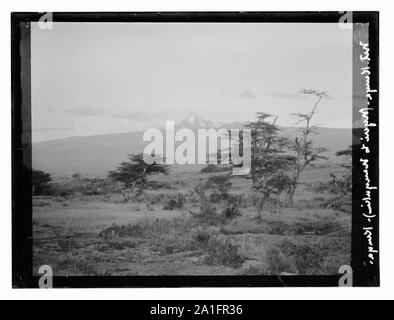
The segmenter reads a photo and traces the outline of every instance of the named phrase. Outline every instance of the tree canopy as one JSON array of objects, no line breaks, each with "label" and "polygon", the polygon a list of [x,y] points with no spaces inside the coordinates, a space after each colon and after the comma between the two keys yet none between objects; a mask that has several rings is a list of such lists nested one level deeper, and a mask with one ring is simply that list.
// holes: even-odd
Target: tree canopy
[{"label": "tree canopy", "polygon": [[121,163],[118,168],[109,172],[109,176],[112,180],[117,181],[124,183],[127,188],[136,187],[145,188],[147,183],[147,176],[150,175],[162,173],[163,174],[168,174],[168,167],[163,164],[159,164],[155,162],[151,164],[146,163],[143,158],[143,154],[138,154],[136,155],[128,155],[129,161]]}]

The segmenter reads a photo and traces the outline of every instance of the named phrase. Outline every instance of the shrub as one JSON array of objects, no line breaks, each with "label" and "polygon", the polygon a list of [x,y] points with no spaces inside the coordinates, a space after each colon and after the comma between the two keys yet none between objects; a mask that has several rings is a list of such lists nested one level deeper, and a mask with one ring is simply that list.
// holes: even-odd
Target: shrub
[{"label": "shrub", "polygon": [[305,222],[301,223],[297,223],[296,226],[297,234],[300,234],[308,232],[313,232],[317,235],[324,235],[335,231],[341,228],[341,224],[337,221],[331,218],[326,218],[315,221]]},{"label": "shrub", "polygon": [[230,206],[225,208],[222,212],[222,215],[227,219],[233,219],[239,216],[241,216],[241,212],[238,206],[239,205],[234,204]]},{"label": "shrub", "polygon": [[154,190],[165,189],[173,189],[173,187],[170,183],[166,182],[152,181],[147,181],[146,184],[146,189]]},{"label": "shrub", "polygon": [[218,214],[216,208],[212,206],[209,202],[205,202],[205,203],[200,204],[200,207],[199,212],[196,213],[190,210],[190,214],[195,218],[209,225],[213,225],[222,224],[226,222],[226,218],[223,214]]},{"label": "shrub", "polygon": [[82,179],[81,178],[81,177],[80,173],[74,173],[73,175],[72,173],[72,178],[78,180]]},{"label": "shrub", "polygon": [[52,179],[50,174],[43,171],[37,170],[32,169],[32,179],[33,195],[43,195],[47,194],[48,190],[49,183]]},{"label": "shrub", "polygon": [[195,192],[199,195],[199,212],[193,212],[192,210],[188,210],[193,217],[198,219],[207,224],[212,225],[223,224],[236,217],[241,215],[241,211],[240,211],[237,197],[228,196],[227,201],[226,207],[218,213],[218,209],[212,202],[208,200],[205,194],[206,187],[205,189],[202,185],[195,188]]},{"label": "shrub", "polygon": [[224,222],[217,219],[221,220],[218,214],[216,209],[208,200],[206,195],[205,194],[204,186],[200,185],[199,185],[195,188],[195,192],[198,196],[199,200],[198,206],[199,204],[199,212],[194,212],[190,209],[189,212],[194,218],[201,220],[210,224],[215,224],[219,222]]},{"label": "shrub", "polygon": [[[143,241],[147,239],[162,253],[167,254],[188,250],[202,250],[207,253],[206,263],[211,264],[224,265],[234,267],[241,265],[244,260],[243,256],[238,253],[238,247],[234,244],[230,238],[220,233],[220,228],[206,225],[201,227],[201,223],[192,219],[174,218],[172,220],[164,219],[148,220],[144,220],[127,225],[119,225],[115,224],[101,231],[98,236],[108,243],[111,243],[112,247],[116,249],[123,249],[128,243],[118,239],[125,238],[132,238],[135,244],[135,239],[138,241]],[[119,246],[116,242],[120,242]]]},{"label": "shrub", "polygon": [[240,208],[247,208],[249,205],[249,200],[245,194],[233,195],[230,194],[227,200],[228,204],[231,205],[235,205]]},{"label": "shrub", "polygon": [[201,170],[201,173],[211,173],[226,172],[231,170],[231,168],[230,166],[218,165],[213,164],[209,164]]},{"label": "shrub", "polygon": [[82,192],[85,195],[106,195],[106,194],[119,192],[122,190],[121,189],[120,185],[115,183],[108,179],[91,179],[84,183],[79,186],[78,191]]},{"label": "shrub", "polygon": [[[195,226],[194,222],[189,219],[177,218],[170,219],[143,220],[127,225],[119,225],[115,224],[103,230],[99,233],[99,237],[103,239],[107,243],[105,244],[111,243],[112,248],[118,249],[135,247],[136,243],[142,242],[146,240],[158,250],[161,254],[170,254],[186,250],[191,250],[195,246],[190,239],[190,234]],[[122,246],[117,245],[113,246],[117,243],[122,243]],[[132,240],[131,245],[126,244]],[[127,241],[121,240],[126,238]]]},{"label": "shrub", "polygon": [[159,251],[164,254],[170,254],[187,250],[191,250],[191,244],[187,239],[187,235],[183,233],[172,233],[170,234],[164,234],[159,237],[158,241],[156,241],[156,245]]},{"label": "shrub", "polygon": [[208,246],[209,241],[212,236],[217,234],[220,230],[214,227],[202,227],[200,226],[196,228],[191,230],[190,236],[192,243],[196,245],[197,248],[202,248],[206,249]]},{"label": "shrub", "polygon": [[315,203],[313,200],[301,199],[294,204],[294,208],[300,210],[311,209],[315,208],[319,208],[321,207],[320,205]]},{"label": "shrub", "polygon": [[178,193],[177,199],[170,199],[166,205],[165,205],[163,209],[166,210],[170,210],[179,209],[183,208],[185,201],[185,197],[180,193]]},{"label": "shrub", "polygon": [[80,275],[93,275],[93,276],[97,275],[97,272],[93,264],[85,259],[81,257],[82,258],[76,258],[74,257],[70,254],[65,254],[58,259],[58,261],[54,267],[55,270],[64,269],[71,269],[73,274]]},{"label": "shrub", "polygon": [[227,199],[228,197],[228,193],[232,185],[231,180],[230,182],[231,176],[229,175],[216,175],[208,178],[207,182],[205,184],[204,188],[209,189],[213,189],[213,192],[219,193],[218,194],[221,199]]},{"label": "shrub", "polygon": [[99,237],[106,239],[116,237],[131,237],[149,239],[157,239],[160,235],[173,233],[187,234],[194,226],[193,221],[183,218],[176,217],[178,218],[168,219],[141,220],[137,222],[126,225],[122,225],[114,224],[110,227],[106,228],[99,233]]},{"label": "shrub", "polygon": [[266,255],[270,266],[270,270],[276,273],[285,272],[301,274],[314,274],[320,272],[320,267],[324,260],[325,256],[322,243],[321,243],[320,239],[316,240],[309,238],[308,241],[304,241],[301,243],[295,243],[287,239],[281,242],[279,246],[273,249]]},{"label": "shrub", "polygon": [[241,265],[245,258],[239,254],[237,246],[232,243],[231,239],[223,235],[211,237],[208,242],[207,250],[208,254],[207,263],[223,265],[237,268]]},{"label": "shrub", "polygon": [[279,274],[283,272],[293,273],[297,273],[298,269],[296,268],[295,263],[292,257],[286,256],[280,248],[278,248],[274,247],[267,252],[266,257],[267,260],[269,273],[274,274]]},{"label": "shrub", "polygon": [[337,221],[331,218],[324,218],[324,219],[292,223],[288,223],[283,221],[275,221],[261,220],[261,223],[267,224],[267,233],[271,234],[282,235],[302,235],[307,234],[324,235],[335,231],[341,228],[341,224]]},{"label": "shrub", "polygon": [[338,273],[338,266],[350,263],[350,230],[343,231],[335,237],[329,237],[325,236],[317,238],[313,237],[289,238],[283,241],[277,246],[273,248],[267,253],[266,257],[270,272],[278,274],[278,273],[285,272],[309,275],[334,274]]},{"label": "shrub", "polygon": [[43,200],[39,199],[35,200],[37,199],[33,199],[33,206],[38,207],[42,207],[49,206],[50,204],[50,202],[48,201]]},{"label": "shrub", "polygon": [[242,268],[240,272],[240,274],[245,275],[266,275],[268,272],[267,266],[264,262],[256,260],[248,260],[243,263]]},{"label": "shrub", "polygon": [[222,265],[233,267],[239,267],[244,260],[243,256],[238,253],[238,247],[232,243],[232,240],[228,237],[221,234],[219,229],[215,227],[210,227],[204,228],[200,227],[195,229],[191,233],[191,239],[193,244],[198,248],[200,248],[207,252],[208,256],[206,260],[207,264]]},{"label": "shrub", "polygon": [[108,239],[115,237],[142,237],[144,234],[144,229],[142,225],[138,224],[123,225],[119,225],[114,223],[112,226],[105,229],[99,233],[99,237],[101,238]]},{"label": "shrub", "polygon": [[59,197],[67,197],[73,195],[76,190],[77,189],[72,188],[70,185],[57,183],[52,183],[48,186],[47,190],[47,194],[52,196]]},{"label": "shrub", "polygon": [[253,198],[253,202],[255,207],[257,211],[257,215],[256,217],[258,221],[262,221],[262,214],[265,210],[266,211],[273,214],[279,212],[280,204],[279,200],[265,195],[257,192],[258,193],[254,193]]}]

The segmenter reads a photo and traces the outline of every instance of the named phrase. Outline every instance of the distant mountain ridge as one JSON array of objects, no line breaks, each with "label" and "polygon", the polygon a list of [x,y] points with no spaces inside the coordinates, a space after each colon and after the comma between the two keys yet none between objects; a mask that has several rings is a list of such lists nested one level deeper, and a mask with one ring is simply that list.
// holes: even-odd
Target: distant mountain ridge
[{"label": "distant mountain ridge", "polygon": [[202,128],[200,129],[207,128],[214,128],[219,126],[211,121],[210,121],[203,118],[198,114],[197,113],[193,113],[186,118],[182,120],[178,123],[177,122],[176,127],[183,128],[188,128],[195,129]]},{"label": "distant mountain ridge", "polygon": [[[90,176],[104,176],[111,170],[118,166],[120,162],[127,160],[127,155],[141,153],[147,144],[142,140],[143,132],[128,132],[124,133],[120,133],[90,136],[77,136],[54,140],[32,143],[32,164],[34,169],[44,170],[56,176],[70,176],[74,173],[78,173]],[[327,155],[331,160],[336,162],[342,160],[334,156],[335,152],[341,150],[345,149],[351,144],[352,138],[352,129],[347,129],[319,128],[319,133],[315,137],[315,146],[329,148]],[[244,128],[242,122],[225,123],[218,125],[197,116],[192,116],[180,122],[175,126],[175,130],[182,128],[189,128],[193,130],[200,128],[217,128],[221,127],[230,129],[239,128]],[[281,130],[281,135],[293,137],[296,135],[299,128],[289,127],[283,127]]]}]

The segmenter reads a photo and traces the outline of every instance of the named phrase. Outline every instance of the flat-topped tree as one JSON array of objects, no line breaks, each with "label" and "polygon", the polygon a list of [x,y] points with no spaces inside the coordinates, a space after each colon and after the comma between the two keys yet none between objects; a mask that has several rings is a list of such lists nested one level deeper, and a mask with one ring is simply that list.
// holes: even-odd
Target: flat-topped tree
[{"label": "flat-topped tree", "polygon": [[304,89],[299,92],[305,95],[311,95],[317,98],[312,109],[309,113],[295,113],[291,114],[297,119],[297,124],[303,123],[303,125],[300,130],[301,135],[295,138],[292,147],[295,154],[293,166],[295,173],[291,174],[288,195],[288,206],[293,206],[293,200],[295,191],[298,185],[299,179],[305,168],[311,165],[316,161],[320,159],[328,159],[320,154],[328,150],[326,148],[316,147],[313,146],[313,141],[310,135],[317,134],[317,126],[311,125],[311,121],[316,112],[317,107],[323,98],[329,97],[326,92],[322,91],[308,89]]},{"label": "flat-topped tree", "polygon": [[168,166],[163,164],[159,164],[155,162],[149,164],[144,161],[143,154],[138,154],[136,155],[128,155],[130,161],[126,162],[122,162],[117,169],[109,172],[109,176],[112,180],[122,182],[128,188],[136,188],[141,191],[146,188],[147,182],[147,176],[161,173],[167,175],[168,173]]}]

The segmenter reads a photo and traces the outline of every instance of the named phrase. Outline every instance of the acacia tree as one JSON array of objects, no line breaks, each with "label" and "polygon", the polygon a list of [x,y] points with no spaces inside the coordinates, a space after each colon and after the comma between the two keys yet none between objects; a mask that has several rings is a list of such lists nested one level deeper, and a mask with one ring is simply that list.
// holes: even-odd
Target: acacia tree
[{"label": "acacia tree", "polygon": [[42,194],[48,189],[49,183],[52,179],[50,174],[46,172],[40,170],[36,170],[32,169],[32,181],[33,195],[40,195]]},{"label": "acacia tree", "polygon": [[117,169],[109,172],[109,176],[112,180],[122,182],[128,188],[134,188],[142,192],[146,188],[148,180],[147,177],[150,175],[162,173],[163,174],[168,174],[168,166],[154,162],[151,164],[146,163],[143,158],[143,154],[138,154],[136,155],[128,155],[130,161],[126,162],[122,162]]},{"label": "acacia tree", "polygon": [[270,194],[274,193],[277,197],[288,187],[289,179],[285,173],[288,171],[294,161],[293,157],[285,151],[289,149],[290,142],[288,138],[279,135],[280,129],[276,123],[278,118],[266,113],[258,113],[256,121],[246,126],[251,129],[252,167],[253,188],[262,196],[258,204],[258,208],[261,212],[262,206],[270,199]]},{"label": "acacia tree", "polygon": [[311,95],[317,98],[312,109],[309,113],[292,113],[298,119],[297,123],[304,123],[300,131],[301,135],[295,138],[292,148],[295,153],[293,160],[294,173],[290,177],[290,181],[288,193],[288,206],[293,206],[293,202],[294,194],[298,185],[300,177],[305,168],[311,165],[316,161],[320,159],[327,159],[320,154],[328,149],[324,148],[314,147],[313,144],[312,135],[317,133],[317,128],[315,125],[311,125],[311,121],[321,100],[329,95],[323,91],[302,89],[300,94]]},{"label": "acacia tree", "polygon": [[79,181],[80,179],[81,181],[81,177],[80,173],[74,173],[73,175],[72,173],[72,178]]},{"label": "acacia tree", "polygon": [[[333,195],[333,196],[324,203],[325,207],[346,211],[351,204],[352,188],[352,168],[351,164],[347,163],[341,166],[345,169],[345,173],[341,176],[338,176],[333,173],[330,173],[331,180],[329,182],[319,183],[315,189],[316,192],[328,192]],[[348,149],[343,150],[336,152],[336,156],[345,157],[350,163],[352,155],[352,146],[349,146]]]}]

